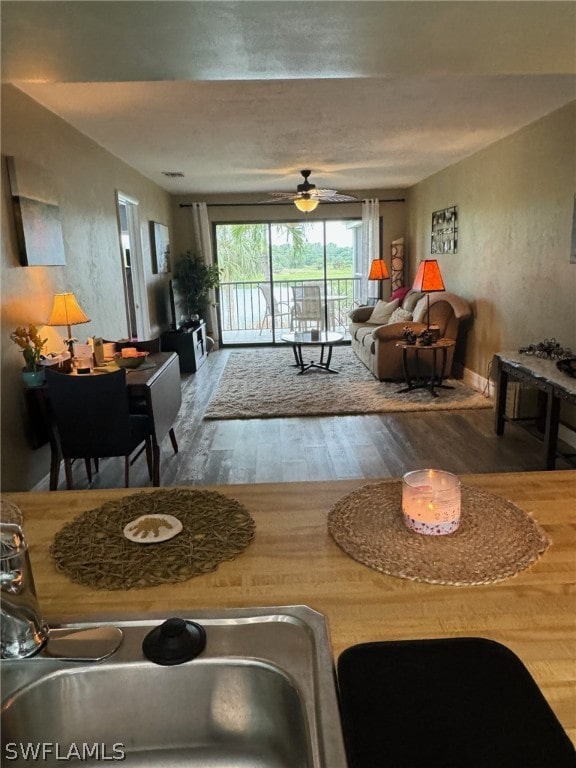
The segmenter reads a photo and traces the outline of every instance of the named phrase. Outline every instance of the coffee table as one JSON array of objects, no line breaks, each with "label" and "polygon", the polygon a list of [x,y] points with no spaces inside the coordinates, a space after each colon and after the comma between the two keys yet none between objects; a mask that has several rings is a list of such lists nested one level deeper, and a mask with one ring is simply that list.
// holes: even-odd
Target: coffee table
[{"label": "coffee table", "polygon": [[[343,340],[343,334],[329,331],[319,331],[316,335],[309,331],[287,333],[281,336],[282,341],[292,346],[295,359],[295,366],[300,368],[299,375],[313,368],[318,368],[330,373],[338,373],[338,371],[330,368],[333,346],[338,342]],[[321,346],[320,359],[318,362],[312,360],[308,363],[304,362],[302,351],[302,346]]]}]

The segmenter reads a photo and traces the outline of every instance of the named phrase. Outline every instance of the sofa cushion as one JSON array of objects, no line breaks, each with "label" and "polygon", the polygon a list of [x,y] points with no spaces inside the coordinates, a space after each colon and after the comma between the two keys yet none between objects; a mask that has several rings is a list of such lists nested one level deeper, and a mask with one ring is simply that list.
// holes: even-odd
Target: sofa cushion
[{"label": "sofa cushion", "polygon": [[412,320],[413,315],[412,312],[406,310],[400,307],[394,310],[387,324],[389,325],[400,322],[406,322]]},{"label": "sofa cushion", "polygon": [[362,326],[356,330],[355,337],[357,341],[361,344],[370,343],[373,338],[372,335],[374,328],[373,326]]},{"label": "sofa cushion", "polygon": [[418,302],[424,295],[423,293],[413,290],[409,290],[411,291],[407,294],[402,303],[402,308],[410,312],[414,312],[415,307]]},{"label": "sofa cushion", "polygon": [[398,308],[400,303],[398,299],[393,300],[395,301],[387,302],[379,300],[375,306],[368,322],[372,324],[383,325],[387,324],[392,313]]}]

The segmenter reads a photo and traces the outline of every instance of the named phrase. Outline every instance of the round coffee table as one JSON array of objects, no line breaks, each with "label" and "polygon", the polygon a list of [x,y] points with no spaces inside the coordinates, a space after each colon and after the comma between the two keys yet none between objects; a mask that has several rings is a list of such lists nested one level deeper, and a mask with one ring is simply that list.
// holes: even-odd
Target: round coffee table
[{"label": "round coffee table", "polygon": [[[295,361],[295,366],[300,368],[299,375],[304,373],[312,368],[318,368],[330,373],[338,373],[338,371],[330,368],[333,346],[338,342],[343,340],[343,334],[329,331],[319,331],[316,335],[309,331],[302,332],[293,332],[284,334],[280,337],[284,342],[291,345],[294,353]],[[318,362],[312,361],[305,363],[303,359],[302,350],[303,346],[321,346],[320,359]]]}]

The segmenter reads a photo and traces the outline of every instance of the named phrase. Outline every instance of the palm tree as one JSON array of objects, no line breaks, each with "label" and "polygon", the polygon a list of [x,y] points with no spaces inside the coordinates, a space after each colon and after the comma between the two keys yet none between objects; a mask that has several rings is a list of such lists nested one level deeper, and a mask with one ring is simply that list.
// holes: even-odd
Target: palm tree
[{"label": "palm tree", "polygon": [[284,237],[287,243],[291,245],[296,259],[303,255],[307,240],[306,235],[307,222],[295,222],[297,223],[253,224],[239,224],[217,225],[217,246],[218,260],[223,282],[268,281],[270,277],[269,243],[270,229],[273,228],[277,237]]}]

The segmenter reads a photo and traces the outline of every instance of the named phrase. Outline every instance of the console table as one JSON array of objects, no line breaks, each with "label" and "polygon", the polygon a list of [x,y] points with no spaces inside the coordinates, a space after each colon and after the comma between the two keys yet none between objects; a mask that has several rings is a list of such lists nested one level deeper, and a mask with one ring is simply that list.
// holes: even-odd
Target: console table
[{"label": "console table", "polygon": [[499,435],[503,435],[505,423],[508,419],[505,414],[508,378],[530,384],[546,394],[546,405],[544,438],[545,460],[546,469],[550,470],[555,468],[559,422],[560,406],[562,399],[576,404],[576,380],[558,370],[555,361],[515,352],[497,352],[494,357],[497,379],[495,413],[495,432]]},{"label": "console table", "polygon": [[203,365],[207,358],[208,352],[206,342],[206,324],[202,321],[197,327],[166,332],[161,335],[161,345],[162,351],[172,351],[177,353],[179,357],[180,367],[181,372],[195,372]]}]

